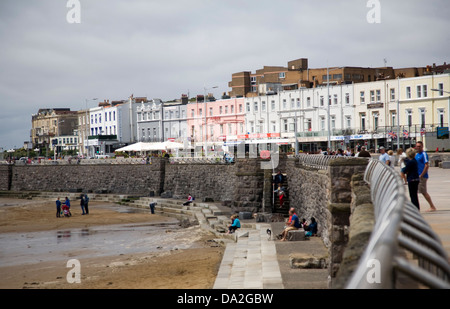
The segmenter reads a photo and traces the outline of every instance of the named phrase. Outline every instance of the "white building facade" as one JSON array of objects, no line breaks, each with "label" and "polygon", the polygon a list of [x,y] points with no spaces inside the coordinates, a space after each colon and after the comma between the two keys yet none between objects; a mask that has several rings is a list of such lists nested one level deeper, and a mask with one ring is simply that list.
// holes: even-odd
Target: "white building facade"
[{"label": "white building facade", "polygon": [[[353,129],[354,125],[353,84],[343,84],[341,85],[332,85],[328,87],[306,88],[288,91],[281,91],[276,94],[245,98],[246,128],[248,134],[261,133],[280,133],[281,139],[288,139],[291,148],[299,147],[298,151],[315,152],[320,148],[325,148],[330,144],[332,148],[344,146],[346,140],[345,136],[349,136],[355,133]],[[327,133],[330,126],[330,134]]]},{"label": "white building facade", "polygon": [[140,103],[136,103],[132,96],[129,99],[117,103],[113,103],[89,109],[89,120],[90,122],[88,139],[85,144],[88,148],[88,156],[103,155],[113,155],[114,150],[128,144],[137,142],[136,129],[137,124],[136,115],[137,108]]}]

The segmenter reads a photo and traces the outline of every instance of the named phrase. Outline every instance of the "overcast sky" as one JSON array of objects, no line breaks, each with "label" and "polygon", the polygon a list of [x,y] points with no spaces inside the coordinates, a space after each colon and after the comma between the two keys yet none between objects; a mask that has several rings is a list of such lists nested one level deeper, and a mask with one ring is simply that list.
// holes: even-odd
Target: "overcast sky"
[{"label": "overcast sky", "polygon": [[[369,0],[323,0],[319,1],[281,0],[80,0],[80,23],[68,23],[67,16],[73,8],[67,6],[68,0],[0,0],[0,146],[3,150],[18,147],[30,139],[31,115],[40,108],[67,107],[77,111],[86,107],[86,99],[93,98],[115,100],[125,99],[130,95],[171,100],[189,93],[190,97],[204,93],[203,89],[218,86],[213,92],[217,98],[231,90],[228,86],[232,73],[243,71],[254,71],[266,65],[286,66],[288,61],[300,58],[308,58],[310,68],[338,66],[382,67],[386,58],[388,67],[411,67],[450,62],[450,20],[449,16],[450,0],[379,0],[380,8],[379,23],[368,23],[367,15],[374,17],[373,7],[367,7]],[[97,105],[90,100],[88,107]]]}]

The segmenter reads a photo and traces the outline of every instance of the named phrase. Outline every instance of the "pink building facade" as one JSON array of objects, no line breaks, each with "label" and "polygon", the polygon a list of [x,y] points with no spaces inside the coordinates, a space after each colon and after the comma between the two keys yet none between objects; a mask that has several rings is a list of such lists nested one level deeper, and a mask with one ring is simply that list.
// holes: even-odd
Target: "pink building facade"
[{"label": "pink building facade", "polygon": [[245,134],[245,107],[243,98],[232,98],[228,99],[223,99],[211,102],[197,102],[187,104],[187,122],[188,136],[190,136],[192,144],[196,146],[206,142],[209,145],[218,145],[226,141],[232,141],[237,140],[238,135]]}]

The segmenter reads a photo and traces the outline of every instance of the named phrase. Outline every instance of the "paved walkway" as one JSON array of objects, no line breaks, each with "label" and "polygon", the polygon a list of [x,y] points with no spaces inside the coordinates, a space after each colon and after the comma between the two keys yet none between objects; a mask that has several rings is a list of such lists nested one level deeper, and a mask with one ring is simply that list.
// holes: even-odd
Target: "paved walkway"
[{"label": "paved walkway", "polygon": [[270,228],[270,224],[266,223],[256,224],[256,229],[242,229],[236,233],[237,242],[227,244],[217,277],[213,289],[282,289],[284,288],[277,258],[277,254],[274,241],[270,240],[267,233],[267,229]]},{"label": "paved walkway", "polygon": [[450,258],[450,169],[444,169],[435,167],[431,167],[429,171],[429,179],[427,183],[427,189],[435,206],[438,211],[432,212],[425,212],[429,209],[429,205],[423,196],[419,193],[419,200],[421,213],[424,218],[430,225],[435,233],[440,237],[442,244],[448,255]]},{"label": "paved walkway", "polygon": [[[283,282],[278,259],[279,254],[276,249],[276,241],[269,240],[266,230],[272,226],[268,223],[256,224],[256,229],[244,229],[236,235],[241,235],[248,232],[248,237],[239,237],[237,243],[229,243],[226,248],[221,265],[215,282],[214,289],[285,289]],[[437,212],[425,212],[430,207],[422,195],[419,196],[422,215],[425,219],[439,236],[445,249],[450,257],[450,169],[443,169],[435,167],[431,167],[429,172],[428,191],[437,209]],[[316,288],[326,288],[326,282],[325,273],[319,273],[320,277]],[[301,284],[295,283],[285,287],[287,288],[302,288]]]}]

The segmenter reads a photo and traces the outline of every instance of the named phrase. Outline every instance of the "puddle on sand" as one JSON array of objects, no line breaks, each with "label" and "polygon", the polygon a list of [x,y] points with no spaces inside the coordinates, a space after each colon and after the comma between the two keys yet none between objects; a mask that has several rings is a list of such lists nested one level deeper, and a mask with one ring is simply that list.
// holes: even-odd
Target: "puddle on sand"
[{"label": "puddle on sand", "polygon": [[172,223],[136,224],[113,225],[79,229],[71,229],[55,231],[47,231],[27,233],[8,233],[0,234],[0,267],[18,265],[38,263],[44,261],[68,260],[72,258],[79,259],[103,256],[112,256],[124,254],[153,252],[163,250],[182,249],[190,247],[190,242],[180,242],[179,237],[183,238],[185,232],[179,226],[175,219]]}]

